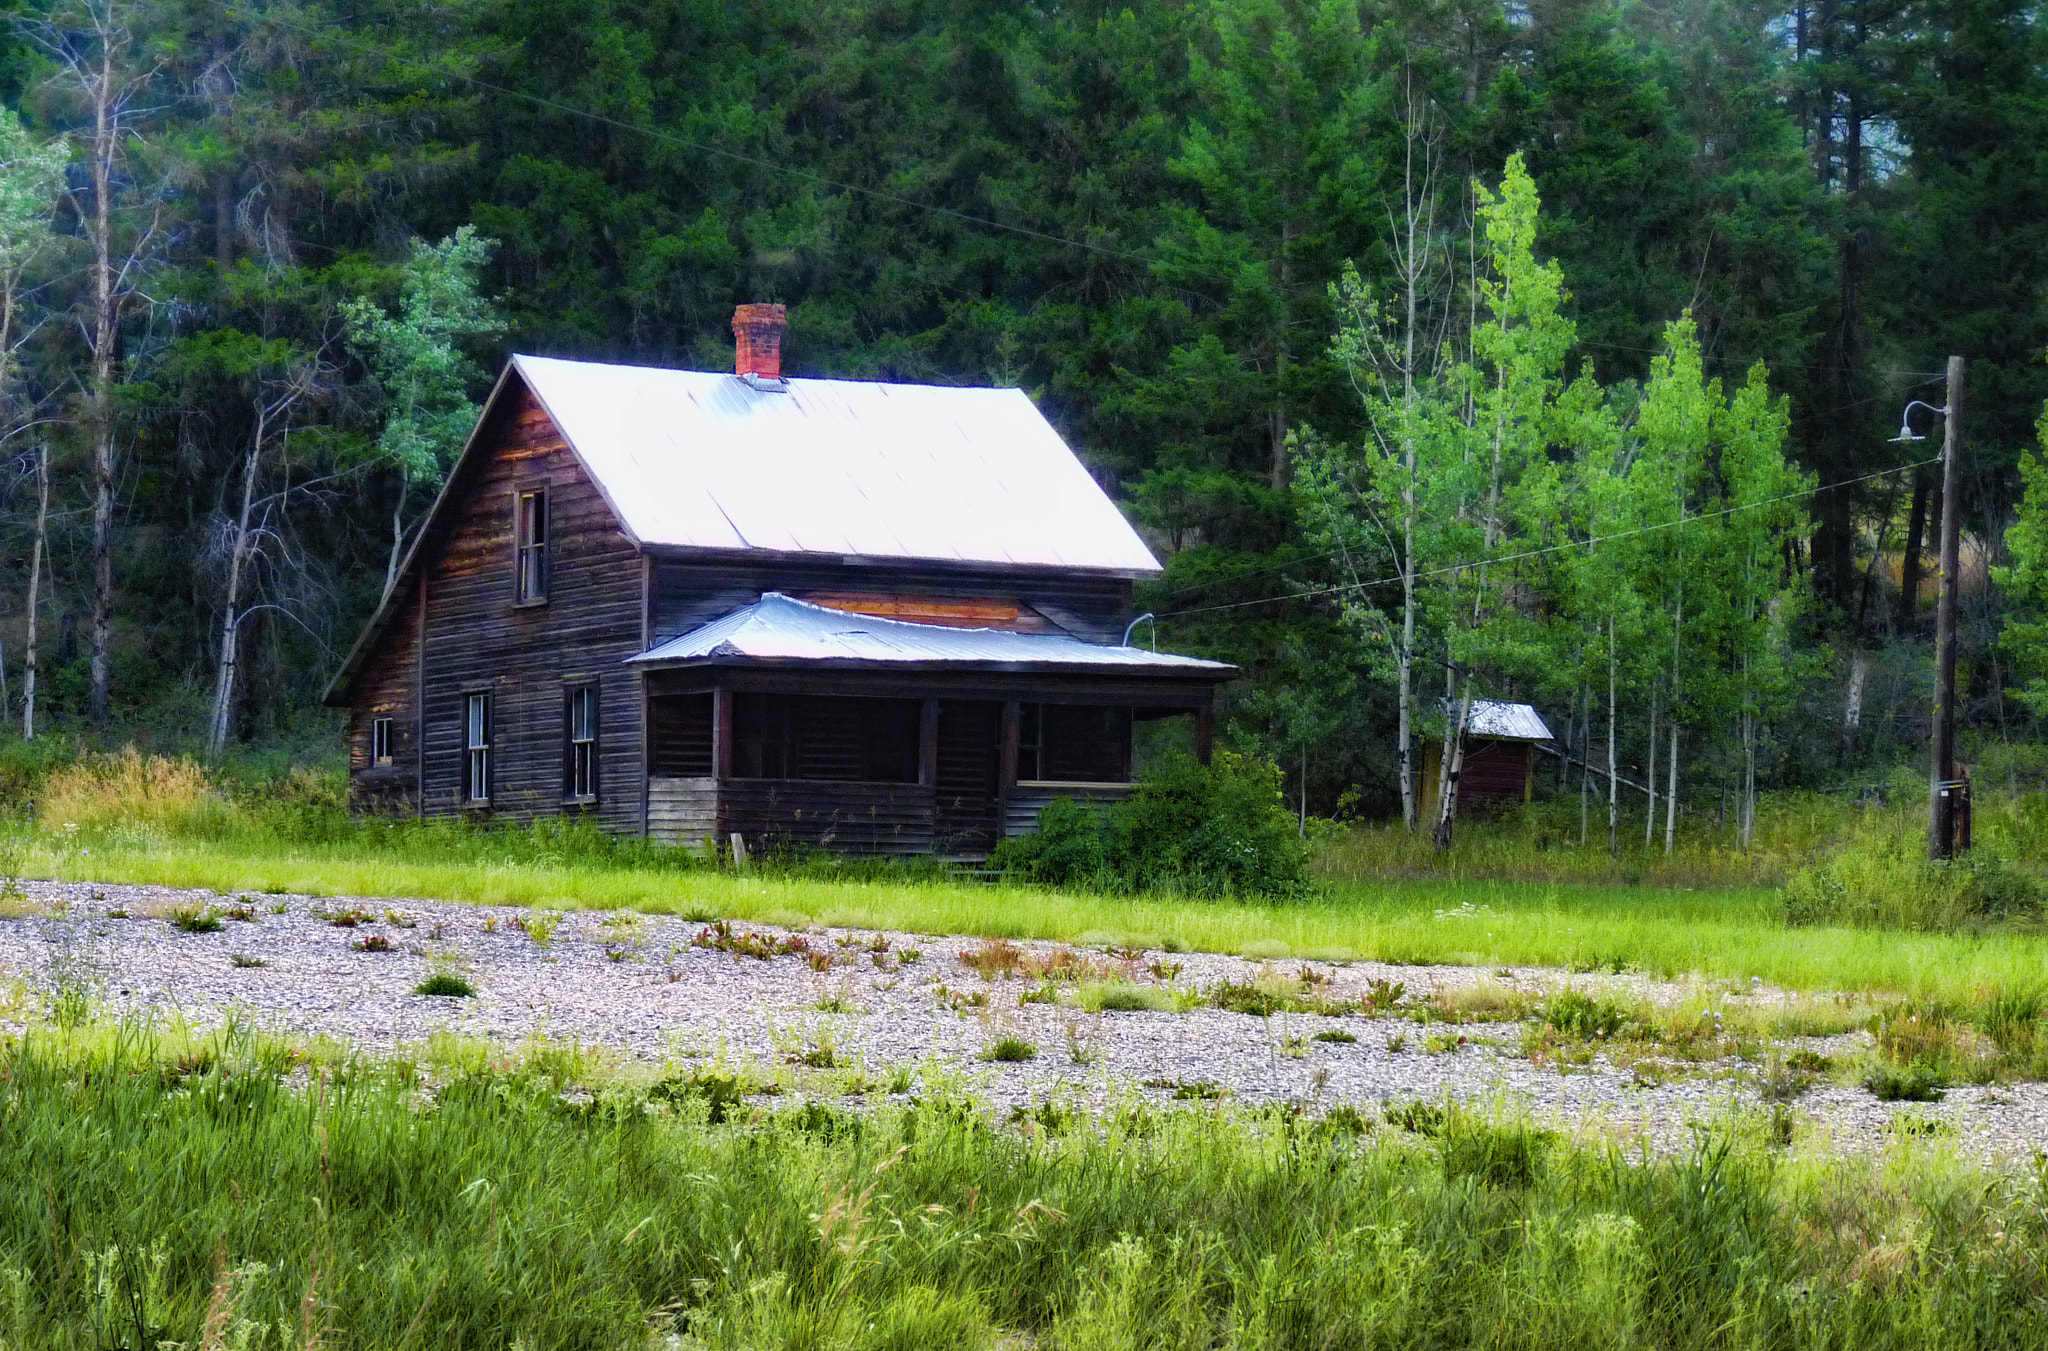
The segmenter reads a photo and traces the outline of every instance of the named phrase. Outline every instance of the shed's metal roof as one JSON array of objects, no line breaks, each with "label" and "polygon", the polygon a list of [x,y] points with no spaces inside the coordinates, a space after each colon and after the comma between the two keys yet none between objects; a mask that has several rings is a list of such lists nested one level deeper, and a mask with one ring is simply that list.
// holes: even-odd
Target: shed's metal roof
[{"label": "shed's metal roof", "polygon": [[637,663],[677,663],[718,660],[1048,669],[1077,668],[1107,673],[1154,674],[1227,680],[1237,673],[1230,664],[1137,648],[1097,645],[1063,634],[1031,634],[983,628],[972,629],[913,623],[844,612],[800,601],[777,592],[767,592],[756,602],[628,660]]},{"label": "shed's metal roof", "polygon": [[[1468,735],[1517,740],[1543,741],[1551,740],[1553,736],[1545,721],[1531,705],[1474,699],[1469,712]],[[1448,718],[1455,719],[1455,705],[1446,701],[1445,712]]]},{"label": "shed's metal roof", "polygon": [[599,364],[520,355],[512,360],[634,538],[646,545],[931,559],[1156,573],[1161,566],[1027,395],[1018,390],[790,378],[785,392],[765,392],[730,374]]}]

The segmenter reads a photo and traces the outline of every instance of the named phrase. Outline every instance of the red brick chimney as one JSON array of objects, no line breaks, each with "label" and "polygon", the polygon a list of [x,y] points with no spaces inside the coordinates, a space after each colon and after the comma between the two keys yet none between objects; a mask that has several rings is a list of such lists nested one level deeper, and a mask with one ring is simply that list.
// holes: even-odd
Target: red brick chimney
[{"label": "red brick chimney", "polygon": [[736,374],[742,378],[767,382],[781,382],[781,344],[786,322],[786,310],[783,304],[741,304],[734,310],[733,327],[736,340]]}]

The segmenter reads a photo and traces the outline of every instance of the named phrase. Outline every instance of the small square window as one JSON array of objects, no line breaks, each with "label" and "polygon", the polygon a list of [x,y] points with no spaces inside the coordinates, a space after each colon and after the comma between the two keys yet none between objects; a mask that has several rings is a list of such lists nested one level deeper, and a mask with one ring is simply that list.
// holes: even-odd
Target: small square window
[{"label": "small square window", "polygon": [[547,493],[545,487],[520,490],[515,495],[515,592],[517,604],[537,604],[547,600],[548,568],[548,513]]},{"label": "small square window", "polygon": [[373,719],[371,726],[371,757],[373,766],[380,767],[390,766],[393,762],[393,746],[394,720],[387,717]]},{"label": "small square window", "polygon": [[488,693],[471,693],[466,699],[465,735],[464,798],[470,804],[484,804],[489,802],[491,781],[492,718],[491,697]]},{"label": "small square window", "polygon": [[594,802],[598,795],[598,753],[599,691],[595,685],[585,685],[568,690],[565,717],[564,795],[566,800],[585,803]]}]

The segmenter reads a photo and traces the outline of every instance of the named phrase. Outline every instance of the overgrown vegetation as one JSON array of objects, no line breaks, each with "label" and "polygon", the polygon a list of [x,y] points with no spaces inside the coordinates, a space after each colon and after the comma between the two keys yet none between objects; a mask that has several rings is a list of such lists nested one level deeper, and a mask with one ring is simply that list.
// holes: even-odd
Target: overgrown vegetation
[{"label": "overgrown vegetation", "polygon": [[1255,1331],[1270,1344],[1361,1346],[2027,1348],[2048,1337],[2048,1215],[2037,1179],[1981,1174],[1905,1134],[1884,1162],[1774,1151],[1762,1126],[1724,1126],[1668,1158],[1609,1153],[1563,1143],[1522,1123],[1410,1101],[1379,1113],[1240,1110],[1190,1089],[1187,1108],[1047,1106],[1006,1127],[944,1086],[860,1117],[815,1103],[781,1114],[750,1107],[740,1080],[717,1071],[638,1082],[552,1046],[509,1062],[453,1046],[431,1060],[365,1060],[232,1032],[199,1041],[101,1027],[36,1033],[0,1054],[0,1327],[21,1351],[81,1345],[362,1346],[627,1346],[678,1333],[686,1346],[988,1347],[1019,1332],[1064,1349],[1220,1344]]},{"label": "overgrown vegetation", "polygon": [[1059,797],[1042,810],[1038,832],[999,844],[989,865],[1031,882],[1117,893],[1155,891],[1210,896],[1293,897],[1309,891],[1312,846],[1282,799],[1279,767],[1261,758],[1217,751],[1208,767],[1184,754],[1171,754],[1146,775],[1126,800],[1107,804],[1085,804]]}]

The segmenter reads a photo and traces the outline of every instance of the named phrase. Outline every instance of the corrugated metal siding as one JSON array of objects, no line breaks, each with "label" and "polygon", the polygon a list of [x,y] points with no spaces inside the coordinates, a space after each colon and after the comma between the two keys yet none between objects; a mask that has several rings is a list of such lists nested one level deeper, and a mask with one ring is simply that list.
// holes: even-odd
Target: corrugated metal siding
[{"label": "corrugated metal siding", "polygon": [[[600,686],[599,822],[608,830],[638,834],[642,823],[641,695],[638,678],[620,664],[639,649],[642,629],[642,566],[640,556],[539,406],[528,400],[504,411],[478,448],[490,452],[471,464],[472,481],[462,486],[448,532],[427,566],[426,735],[425,795],[430,814],[461,811],[464,699],[473,690],[488,690],[495,698],[493,818],[521,821],[561,811],[565,676],[590,677]],[[550,572],[547,604],[522,608],[513,603],[511,497],[514,485],[536,481],[549,485]]]},{"label": "corrugated metal siding", "polygon": [[654,648],[634,660],[644,662],[683,661],[717,657],[751,657],[770,660],[981,664],[1016,669],[1039,665],[1059,667],[1096,667],[1142,674],[1194,674],[1223,679],[1235,672],[1229,665],[1174,654],[1088,643],[1069,636],[920,624],[842,612],[801,602],[771,590],[753,604]]},{"label": "corrugated metal siding", "polygon": [[730,374],[667,370],[516,356],[514,362],[589,467],[635,537],[649,545],[952,560],[1155,573],[1160,565],[1029,398],[1019,390],[791,379],[786,392],[761,393]]},{"label": "corrugated metal siding", "polygon": [[[1541,741],[1551,740],[1552,734],[1546,723],[1533,707],[1527,704],[1475,700],[1470,708],[1468,735],[1475,736]],[[1446,717],[1455,717],[1455,708],[1447,706]]]}]

